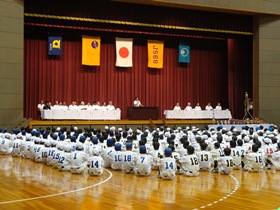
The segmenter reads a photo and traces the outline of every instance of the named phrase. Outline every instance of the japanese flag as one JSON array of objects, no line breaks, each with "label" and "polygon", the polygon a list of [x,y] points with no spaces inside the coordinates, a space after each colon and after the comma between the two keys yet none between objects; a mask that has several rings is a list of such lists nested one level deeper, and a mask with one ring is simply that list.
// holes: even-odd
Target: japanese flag
[{"label": "japanese flag", "polygon": [[132,67],[132,51],[133,39],[131,38],[116,38],[116,66],[121,67]]}]

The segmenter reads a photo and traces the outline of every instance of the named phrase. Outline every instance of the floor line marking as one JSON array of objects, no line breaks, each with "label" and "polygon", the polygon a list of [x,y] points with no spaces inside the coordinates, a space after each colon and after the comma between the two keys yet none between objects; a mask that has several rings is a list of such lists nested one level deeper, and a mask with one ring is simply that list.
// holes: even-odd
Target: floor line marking
[{"label": "floor line marking", "polygon": [[110,176],[106,179],[98,183],[94,184],[93,185],[82,188],[69,191],[53,194],[42,196],[35,197],[31,198],[21,199],[9,201],[0,202],[0,205],[5,204],[20,202],[28,201],[33,200],[41,199],[46,198],[58,196],[72,193],[81,191],[97,186],[102,184],[108,181],[112,178],[113,175],[112,174],[109,170],[105,169],[103,170],[106,170],[109,174]]},{"label": "floor line marking", "polygon": [[[234,176],[230,174],[229,176],[235,181],[235,188],[228,194],[224,196],[224,197],[212,202],[213,203],[210,203],[200,207],[198,208],[205,208],[218,203],[225,200],[235,193],[238,189],[240,186],[240,184],[236,177],[234,177]],[[194,208],[193,210],[195,210]]]}]

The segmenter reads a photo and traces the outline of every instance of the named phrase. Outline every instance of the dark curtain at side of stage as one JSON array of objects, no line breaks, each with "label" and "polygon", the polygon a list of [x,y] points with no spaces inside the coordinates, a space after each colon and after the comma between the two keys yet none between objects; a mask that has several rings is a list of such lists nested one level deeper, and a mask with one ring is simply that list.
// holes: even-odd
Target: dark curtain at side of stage
[{"label": "dark curtain at side of stage", "polygon": [[179,102],[183,109],[189,100],[193,105],[199,102],[203,108],[210,101],[214,106],[217,102],[221,102],[226,108],[228,106],[227,67],[227,40],[213,40],[210,42],[206,40],[195,40],[191,42],[191,62],[188,64],[180,64],[178,61],[178,45],[177,41],[173,43],[165,42],[164,57],[164,69],[151,69],[147,67],[147,46],[136,41],[133,47],[133,68],[123,68],[115,67],[116,54],[115,51],[115,43],[109,42],[102,42],[101,49],[101,63],[100,67],[81,66],[81,40],[77,41],[63,41],[63,55],[54,59],[48,57],[47,52],[47,41],[39,39],[25,39],[25,117],[37,118],[36,106],[41,98],[45,101],[49,100],[53,103],[57,100],[70,104],[72,100],[90,102],[98,99],[100,102],[112,100],[115,106],[122,110],[122,118],[126,118],[126,107],[131,106],[135,96],[139,97],[145,106],[159,106],[162,115],[164,110],[168,109],[172,109],[176,102]]},{"label": "dark curtain at side of stage", "polygon": [[232,116],[238,119],[242,119],[244,115],[244,104],[245,92],[248,92],[249,96],[252,96],[252,43],[251,39],[228,39],[228,96],[228,100],[230,111],[231,109]]}]

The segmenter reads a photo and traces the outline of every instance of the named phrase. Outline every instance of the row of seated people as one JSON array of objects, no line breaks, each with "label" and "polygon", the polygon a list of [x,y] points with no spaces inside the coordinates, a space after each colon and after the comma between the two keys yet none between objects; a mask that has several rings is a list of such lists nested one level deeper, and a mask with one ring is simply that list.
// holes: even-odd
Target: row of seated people
[{"label": "row of seated people", "polygon": [[[197,103],[197,105],[193,108],[190,102],[188,102],[187,105],[184,110],[186,111],[190,111],[194,110],[197,111],[201,111],[202,109],[199,103]],[[222,109],[221,105],[222,104],[218,103],[214,110],[210,103],[208,103],[205,108],[205,110],[210,111],[215,110],[217,111],[221,111]],[[138,97],[136,97],[134,101],[134,106],[137,107],[141,107],[143,106],[140,101]],[[177,102],[173,109],[174,111],[178,111],[183,110],[181,107],[179,102]]]},{"label": "row of seated people", "polygon": [[[199,103],[198,102],[194,108],[193,108],[190,102],[188,102],[187,105],[184,110],[187,111],[193,111],[191,110],[197,111],[201,111],[202,109]],[[214,110],[213,107],[212,108],[211,103],[208,103],[205,108],[206,111],[214,111],[212,110],[221,111],[222,109],[221,105],[219,102],[215,108]],[[178,102],[177,103],[176,105],[175,105],[173,110],[176,111],[178,111],[183,110]]]},{"label": "row of seated people", "polygon": [[[105,101],[101,106],[99,101],[95,101],[92,105],[88,102],[86,105],[83,101],[78,105],[77,105],[76,101],[72,101],[72,103],[68,106],[67,107],[66,102],[61,102],[57,101],[56,100],[55,105],[51,105],[51,102],[49,101],[45,103],[43,102],[45,101],[41,100],[37,107],[39,111],[46,110],[114,110],[116,109],[114,105],[113,106],[112,101],[109,101],[108,106]],[[198,102],[194,109],[189,101],[188,103],[184,110],[186,111],[190,111],[194,110],[197,111],[201,111],[202,109]],[[221,111],[222,109],[221,105],[222,104],[218,103],[214,110],[210,102],[206,105],[205,110],[210,111],[215,110],[217,111]],[[181,104],[177,103],[173,110],[178,111],[183,110],[180,105]]]},{"label": "row of seated people", "polygon": [[84,104],[86,103],[82,101],[78,106],[76,102],[77,101],[72,101],[72,103],[68,106],[67,107],[66,102],[62,102],[56,101],[54,105],[52,105],[50,101],[49,101],[45,103],[43,102],[45,101],[41,100],[37,107],[40,112],[44,110],[114,110],[116,109],[112,102],[113,101],[109,101],[108,106],[105,101],[101,106],[99,101],[95,101],[92,105],[90,103]]},{"label": "row of seated people", "polygon": [[84,133],[76,127],[69,131],[58,129],[51,131],[37,130],[27,131],[14,129],[12,133],[8,133],[6,129],[0,130],[0,154],[10,154],[14,156],[19,156],[50,165],[62,171],[69,171],[73,173],[85,173],[87,170],[90,175],[98,175],[102,174],[104,168],[110,168],[114,170],[121,170],[127,173],[133,173],[137,175],[147,176],[151,174],[152,168],[160,173],[157,175],[163,179],[172,179],[178,174],[183,174],[187,176],[198,176],[201,170],[216,172],[223,174],[230,174],[232,170],[240,170],[252,172],[257,172],[266,169],[280,170],[280,136],[278,126],[272,126],[267,129],[260,126],[255,129],[247,126],[242,127],[242,131],[238,131],[234,126],[229,130],[220,126],[215,130],[214,128],[204,129],[184,127],[173,128],[175,129],[161,127],[151,131],[147,128],[143,131],[139,128],[134,131],[130,128],[124,130],[106,126],[104,131],[86,128]]}]

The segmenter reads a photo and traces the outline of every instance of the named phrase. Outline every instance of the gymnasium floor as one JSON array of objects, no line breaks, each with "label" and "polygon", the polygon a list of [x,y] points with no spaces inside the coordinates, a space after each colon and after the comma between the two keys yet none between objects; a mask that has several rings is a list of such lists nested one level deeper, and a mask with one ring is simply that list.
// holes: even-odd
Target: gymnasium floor
[{"label": "gymnasium floor", "polygon": [[49,166],[18,157],[13,157],[9,155],[0,155],[0,210],[33,209],[89,209],[96,210],[115,209],[117,210],[134,209],[144,210],[155,209],[246,209],[250,210],[277,209],[280,205],[280,171],[269,170],[257,173],[252,173],[240,171],[233,171],[230,176],[207,172],[201,172],[198,177],[186,177],[182,175],[177,175],[174,180],[164,180],[157,178],[157,174],[154,170],[151,175],[147,177],[138,177],[132,174],[125,174],[121,171],[105,170],[101,176],[97,177],[85,175],[73,175],[69,172],[61,172]]}]

